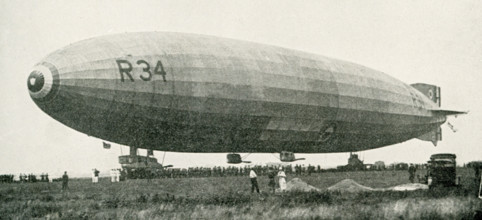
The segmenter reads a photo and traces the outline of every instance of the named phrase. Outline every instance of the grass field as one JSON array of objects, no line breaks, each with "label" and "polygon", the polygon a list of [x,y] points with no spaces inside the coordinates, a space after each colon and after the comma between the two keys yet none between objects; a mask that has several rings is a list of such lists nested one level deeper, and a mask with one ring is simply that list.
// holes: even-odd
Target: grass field
[{"label": "grass field", "polygon": [[[462,187],[400,192],[395,191],[348,193],[323,191],[319,192],[290,192],[278,194],[268,193],[268,177],[258,177],[262,194],[250,194],[250,183],[248,177],[231,177],[156,179],[149,182],[145,180],[130,180],[118,183],[110,183],[108,179],[101,179],[98,184],[92,184],[89,179],[74,179],[69,182],[69,189],[62,192],[60,183],[13,183],[0,185],[0,219],[29,219],[33,218],[60,219],[263,219],[466,219],[472,219],[474,211],[482,208],[482,200],[475,197],[477,187],[473,180],[473,170],[459,168],[458,173],[462,178]],[[389,187],[408,182],[408,173],[404,171],[374,171],[370,172],[347,172],[312,174],[311,176],[299,176],[302,180],[313,186],[324,189],[344,179],[352,179],[363,185],[376,188]],[[294,177],[288,175],[288,181]]]}]

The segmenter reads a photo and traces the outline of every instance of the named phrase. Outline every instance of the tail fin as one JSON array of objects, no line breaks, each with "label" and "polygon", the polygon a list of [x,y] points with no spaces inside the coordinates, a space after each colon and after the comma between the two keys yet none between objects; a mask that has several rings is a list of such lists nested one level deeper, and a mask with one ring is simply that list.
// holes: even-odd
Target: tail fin
[{"label": "tail fin", "polygon": [[[441,108],[441,90],[439,86],[421,83],[416,83],[411,85],[412,87],[419,91],[435,103]],[[432,131],[418,137],[418,139],[426,141],[430,141],[436,146],[438,141],[442,141],[442,131],[440,126]],[[469,112],[465,111],[444,110],[442,109],[431,109],[432,114],[445,116],[454,115],[456,116],[462,114],[466,114]],[[452,131],[455,129],[451,127]]]},{"label": "tail fin", "polygon": [[442,140],[442,131],[440,127],[438,127],[438,128],[419,137],[416,138],[425,141],[430,141],[435,145],[433,146],[437,146],[437,142]]},{"label": "tail fin", "polygon": [[440,87],[433,85],[421,83],[417,83],[415,84],[411,84],[412,87],[416,89],[422,93],[430,99],[440,107],[441,105],[441,91]]}]

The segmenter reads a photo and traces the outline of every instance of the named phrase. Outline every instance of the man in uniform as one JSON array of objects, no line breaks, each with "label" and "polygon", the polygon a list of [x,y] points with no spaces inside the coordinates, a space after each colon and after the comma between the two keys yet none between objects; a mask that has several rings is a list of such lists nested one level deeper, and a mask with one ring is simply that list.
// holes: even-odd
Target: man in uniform
[{"label": "man in uniform", "polygon": [[411,183],[414,183],[415,174],[416,170],[415,166],[412,164],[410,164],[410,167],[408,169],[409,175],[409,179]]},{"label": "man in uniform", "polygon": [[110,172],[111,182],[116,182],[116,170],[115,169],[111,169]]},{"label": "man in uniform", "polygon": [[279,169],[279,171],[277,175],[279,179],[278,178],[280,190],[281,192],[285,190],[286,190],[287,186],[286,181],[286,175],[284,171],[283,172],[283,167],[280,166]]},{"label": "man in uniform", "polygon": [[480,170],[482,169],[482,163],[475,163],[473,166],[473,168],[475,172],[475,179],[478,184],[480,180],[481,182],[481,174]]},{"label": "man in uniform", "polygon": [[275,180],[276,172],[271,168],[269,168],[268,175],[269,180],[269,184],[268,184],[271,189],[272,192],[275,193],[275,187],[276,185]]},{"label": "man in uniform", "polygon": [[251,181],[251,191],[253,194],[255,187],[258,194],[259,192],[260,194],[258,185],[257,180],[257,176],[254,170],[252,169],[254,168],[251,168],[249,176]]},{"label": "man in uniform", "polygon": [[92,179],[93,183],[98,183],[99,173],[100,173],[97,169],[93,169],[93,174]]},{"label": "man in uniform", "polygon": [[115,169],[115,174],[114,172],[115,176],[115,182],[119,182],[120,180],[120,170],[119,169]]},{"label": "man in uniform", "polygon": [[68,189],[68,184],[69,178],[66,171],[65,171],[62,177],[62,190],[64,190]]}]

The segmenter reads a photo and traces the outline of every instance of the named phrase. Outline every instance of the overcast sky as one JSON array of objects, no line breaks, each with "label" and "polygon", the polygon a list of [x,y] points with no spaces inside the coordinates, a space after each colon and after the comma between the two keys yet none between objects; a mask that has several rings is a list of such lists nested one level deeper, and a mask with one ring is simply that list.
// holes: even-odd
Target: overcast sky
[{"label": "overcast sky", "polygon": [[[353,62],[382,71],[408,84],[420,82],[438,85],[442,88],[442,108],[456,110],[469,110],[470,114],[448,119],[459,130],[455,133],[443,124],[443,140],[435,148],[431,143],[417,140],[358,153],[367,164],[380,160],[390,163],[398,161],[421,163],[426,161],[432,153],[457,153],[458,164],[482,159],[482,102],[480,86],[482,82],[482,1],[411,1],[407,0],[393,1],[278,1],[178,1],[83,1],[0,1],[0,65],[1,69],[0,104],[0,174],[38,173],[47,172],[56,177],[65,170],[76,176],[88,174],[93,167],[103,170],[119,167],[117,156],[128,153],[128,149],[114,144],[110,150],[102,149],[102,140],[93,138],[64,126],[41,111],[29,97],[26,81],[31,68],[46,55],[64,46],[87,38],[116,33],[147,31],[169,31],[212,35],[268,44],[310,52]],[[213,165],[226,165],[226,154],[190,154],[167,152],[164,162],[179,167]],[[303,162],[329,167],[345,164],[349,153],[336,154],[300,154],[296,156],[308,158]],[[247,159],[255,163],[275,162],[278,155],[266,154],[252,154]],[[161,151],[154,154],[161,162],[164,155]]]}]

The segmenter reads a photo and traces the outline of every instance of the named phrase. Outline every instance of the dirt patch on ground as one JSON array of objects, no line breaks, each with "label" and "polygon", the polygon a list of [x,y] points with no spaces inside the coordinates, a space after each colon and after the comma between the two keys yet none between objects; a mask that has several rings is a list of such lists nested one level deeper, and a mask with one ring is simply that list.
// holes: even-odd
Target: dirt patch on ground
[{"label": "dirt patch on ground", "polygon": [[358,183],[351,179],[345,179],[327,188],[330,191],[335,191],[354,192],[371,191],[375,190],[374,189],[370,187],[364,186]]},{"label": "dirt patch on ground", "polygon": [[346,179],[339,182],[334,185],[327,188],[330,191],[354,192],[373,191],[404,191],[423,190],[428,189],[428,186],[424,184],[416,183],[410,183],[398,185],[393,187],[385,188],[373,188],[361,185],[353,180],[349,179]]},{"label": "dirt patch on ground", "polygon": [[406,191],[421,190],[419,189],[425,190],[429,188],[428,185],[417,183],[407,183],[409,184],[404,184],[395,186],[390,188],[388,188],[388,190],[399,191]]},{"label": "dirt patch on ground", "polygon": [[[398,185],[393,187],[385,188],[373,188],[362,185],[358,183],[351,179],[345,179],[327,188],[328,191],[333,191],[348,192],[352,193],[370,191],[390,191],[388,190],[397,191],[404,191],[423,190],[428,189],[428,186],[423,184],[417,183],[410,183]],[[321,191],[321,189],[315,187],[308,184],[299,178],[295,178],[287,182],[287,188],[283,191],[300,191],[304,192],[315,191]],[[276,189],[277,192],[281,192],[280,189]]]},{"label": "dirt patch on ground", "polygon": [[[308,184],[302,180],[298,178],[295,178],[287,182],[287,187],[285,191],[300,191],[304,192],[315,191],[319,191],[321,190],[317,188]],[[279,191],[279,189],[276,190]]]}]

